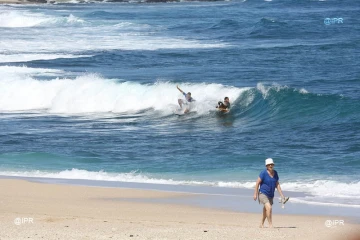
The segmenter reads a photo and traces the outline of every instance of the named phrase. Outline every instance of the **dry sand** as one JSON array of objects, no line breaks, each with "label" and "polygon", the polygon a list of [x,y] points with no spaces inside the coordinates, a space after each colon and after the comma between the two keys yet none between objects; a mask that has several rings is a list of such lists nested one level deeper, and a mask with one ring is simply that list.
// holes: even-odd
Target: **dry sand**
[{"label": "dry sand", "polygon": [[[360,224],[352,224],[346,220],[344,226],[326,227],[324,222],[329,219],[344,219],[335,217],[283,215],[278,215],[274,212],[273,220],[275,228],[258,228],[261,214],[241,213],[179,205],[158,203],[145,203],[141,200],[152,198],[176,198],[187,194],[148,190],[109,188],[35,183],[22,180],[16,180],[0,179],[0,239],[140,239],[278,239],[286,239],[290,240],[303,239],[354,239],[354,234],[359,232]],[[20,220],[20,224],[15,224],[14,219]]]}]

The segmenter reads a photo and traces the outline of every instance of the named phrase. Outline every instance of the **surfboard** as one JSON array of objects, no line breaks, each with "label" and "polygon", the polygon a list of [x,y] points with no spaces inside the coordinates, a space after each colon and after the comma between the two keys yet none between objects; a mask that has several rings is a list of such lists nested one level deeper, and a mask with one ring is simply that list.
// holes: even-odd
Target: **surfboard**
[{"label": "surfboard", "polygon": [[217,112],[220,113],[225,114],[230,112],[230,109],[216,108]]},{"label": "surfboard", "polygon": [[175,115],[182,116],[186,114],[186,112],[185,114],[183,109],[176,109],[174,112]]}]

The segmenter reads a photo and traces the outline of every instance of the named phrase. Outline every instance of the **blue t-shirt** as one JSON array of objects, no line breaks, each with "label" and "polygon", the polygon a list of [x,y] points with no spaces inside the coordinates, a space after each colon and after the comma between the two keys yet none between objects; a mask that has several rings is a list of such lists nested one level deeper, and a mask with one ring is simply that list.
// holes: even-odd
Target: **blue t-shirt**
[{"label": "blue t-shirt", "polygon": [[193,99],[191,96],[188,100],[187,96],[186,98],[187,94],[185,93],[182,94],[184,95],[186,100],[188,101],[186,102],[192,102],[193,100]]},{"label": "blue t-shirt", "polygon": [[274,176],[275,177],[271,178],[266,169],[262,171],[259,176],[262,182],[261,181],[260,188],[260,192],[264,194],[270,198],[272,198],[274,197],[274,193],[276,186],[277,181],[278,183],[279,178],[277,173],[274,169]]}]

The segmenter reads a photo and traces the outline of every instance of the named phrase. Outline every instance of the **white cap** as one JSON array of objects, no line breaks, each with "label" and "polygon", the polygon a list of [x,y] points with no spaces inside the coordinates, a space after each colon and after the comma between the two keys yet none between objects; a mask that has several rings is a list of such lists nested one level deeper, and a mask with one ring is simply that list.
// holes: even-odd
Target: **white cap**
[{"label": "white cap", "polygon": [[270,164],[274,164],[274,162],[272,158],[267,158],[265,161],[265,166],[269,165]]}]

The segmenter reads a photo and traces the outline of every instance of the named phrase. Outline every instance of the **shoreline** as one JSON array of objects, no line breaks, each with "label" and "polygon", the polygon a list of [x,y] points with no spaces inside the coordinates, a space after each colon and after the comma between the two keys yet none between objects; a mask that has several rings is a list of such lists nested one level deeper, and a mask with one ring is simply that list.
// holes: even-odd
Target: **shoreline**
[{"label": "shoreline", "polygon": [[[157,199],[155,203],[176,204],[198,207],[203,207],[228,211],[238,212],[257,213],[261,212],[261,206],[252,200],[253,193],[253,189],[239,188],[232,188],[209,186],[179,185],[129,182],[93,180],[75,179],[46,178],[40,177],[29,177],[7,176],[0,175],[0,180],[4,179],[23,180],[36,183],[52,184],[59,185],[80,186],[100,188],[146,190],[178,194],[183,194],[183,197]],[[347,218],[355,223],[360,223],[360,208],[356,207],[332,204],[303,202],[299,199],[309,196],[304,193],[300,192],[285,191],[285,195],[290,197],[290,201],[285,205],[285,209],[281,209],[281,204],[278,203],[278,193],[275,194],[273,209],[277,213],[289,215],[318,216],[339,216]],[[142,199],[142,202],[152,203],[154,201],[150,199]]]},{"label": "shoreline", "polygon": [[[191,194],[152,190],[96,187],[33,182],[17,179],[0,179],[1,194],[0,222],[3,226],[0,231],[0,239],[21,239],[25,238],[38,239],[62,239],[66,238],[79,239],[127,239],[131,237],[139,239],[256,239],[262,238],[273,239],[285,238],[298,239],[345,239],[344,236],[349,239],[359,233],[359,224],[350,223],[346,218],[320,216],[292,215],[279,214],[274,208],[273,219],[275,229],[259,229],[261,213],[248,213],[203,207],[167,202],[169,200],[179,200],[192,197]],[[337,226],[334,221],[344,220],[345,224]],[[325,227],[326,221],[330,221],[335,226]],[[18,219],[20,224],[15,224]]]}]

